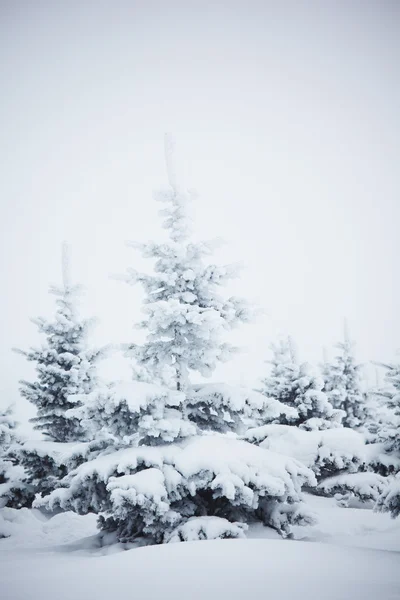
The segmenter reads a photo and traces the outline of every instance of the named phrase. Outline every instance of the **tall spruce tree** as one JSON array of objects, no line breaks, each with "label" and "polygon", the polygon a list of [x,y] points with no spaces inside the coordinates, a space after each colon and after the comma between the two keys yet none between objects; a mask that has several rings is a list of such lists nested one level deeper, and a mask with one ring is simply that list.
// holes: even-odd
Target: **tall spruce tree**
[{"label": "tall spruce tree", "polygon": [[165,152],[170,189],[156,194],[155,199],[167,205],[160,213],[169,239],[164,243],[153,242],[133,245],[141,250],[144,256],[156,260],[153,274],[147,275],[130,268],[126,281],[131,284],[141,283],[146,293],[145,306],[146,317],[139,326],[148,331],[145,345],[132,344],[130,353],[149,374],[152,381],[160,382],[179,391],[186,391],[189,384],[189,371],[194,370],[206,377],[212,373],[219,361],[226,361],[236,349],[221,339],[223,333],[249,318],[249,308],[245,301],[236,297],[224,298],[220,293],[222,285],[237,274],[236,266],[218,266],[205,261],[215,248],[215,242],[196,242],[191,239],[191,221],[190,213],[191,195],[177,184],[172,157],[172,140],[166,135]]},{"label": "tall spruce tree", "polygon": [[346,321],[344,327],[344,340],[336,345],[339,351],[332,363],[325,363],[323,370],[324,382],[324,390],[327,394],[330,401],[334,408],[344,411],[343,424],[345,427],[356,428],[364,424],[367,417],[366,399],[361,386],[361,372],[362,365],[356,363],[354,355],[354,343],[350,339]]},{"label": "tall spruce tree", "polygon": [[41,347],[19,352],[36,365],[37,378],[34,382],[21,381],[21,395],[37,407],[37,416],[31,420],[40,431],[49,439],[58,442],[67,442],[81,440],[85,434],[77,418],[68,418],[65,413],[76,405],[69,397],[77,394],[88,393],[93,389],[96,379],[95,363],[103,354],[103,350],[87,348],[87,334],[93,322],[93,319],[80,319],[78,313],[78,299],[81,292],[81,286],[71,284],[69,274],[68,247],[64,242],[62,256],[63,285],[59,287],[50,286],[50,293],[55,294],[57,308],[54,320],[50,321],[40,318],[33,320],[40,332],[46,336],[46,341]]}]

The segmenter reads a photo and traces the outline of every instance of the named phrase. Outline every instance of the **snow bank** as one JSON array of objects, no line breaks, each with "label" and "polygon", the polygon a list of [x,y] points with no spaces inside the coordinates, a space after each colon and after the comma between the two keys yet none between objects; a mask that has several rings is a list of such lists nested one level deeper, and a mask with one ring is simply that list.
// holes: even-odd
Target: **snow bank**
[{"label": "snow bank", "polygon": [[0,580],[3,597],[14,600],[67,600],[108,600],[112,598],[129,598],[174,600],[185,597],[195,600],[241,600],[246,597],[253,598],[265,597],[282,600],[305,598],[309,600],[353,600],[357,598],[368,600],[399,598],[400,592],[400,575],[398,556],[392,553],[308,543],[270,540],[218,540],[202,543],[169,544],[164,546],[140,548],[108,556],[86,558],[81,556],[56,554],[30,555],[6,554],[0,562]]},{"label": "snow bank", "polygon": [[[8,554],[15,550],[19,552],[30,548],[41,549],[62,545],[78,541],[82,542],[82,538],[95,535],[97,531],[95,515],[79,516],[71,512],[61,513],[51,517],[46,516],[38,510],[23,508],[19,509],[9,508],[2,508],[0,512],[0,537],[10,538],[1,542],[4,548],[4,552]],[[0,547],[0,563],[2,558]]]},{"label": "snow bank", "polygon": [[[316,523],[308,526],[294,527],[293,532],[296,539],[334,544],[338,546],[358,547],[396,552],[398,557],[400,550],[400,519],[392,519],[388,513],[375,512],[366,508],[342,508],[338,506],[336,499],[312,495],[304,494],[305,501],[308,506],[316,515]],[[251,525],[247,537],[253,537],[252,527]],[[259,531],[255,533],[259,538]]]}]

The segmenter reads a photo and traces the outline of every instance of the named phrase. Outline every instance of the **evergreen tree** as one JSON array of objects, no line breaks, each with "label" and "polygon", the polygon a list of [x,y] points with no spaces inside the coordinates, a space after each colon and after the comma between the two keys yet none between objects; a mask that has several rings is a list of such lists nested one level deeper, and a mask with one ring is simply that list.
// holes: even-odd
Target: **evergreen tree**
[{"label": "evergreen tree", "polygon": [[388,453],[400,453],[400,364],[386,364],[385,367],[387,368],[386,381],[389,387],[382,391],[382,394],[386,401],[386,406],[391,412],[393,418],[390,424],[387,424],[385,440],[385,448]]},{"label": "evergreen tree", "polygon": [[346,324],[345,329],[344,341],[337,344],[339,352],[331,364],[325,363],[323,370],[324,380],[324,391],[326,392],[331,403],[334,408],[344,411],[343,424],[345,427],[356,428],[364,424],[367,418],[367,414],[365,396],[362,390],[360,373],[361,365],[356,363],[354,356],[354,344],[349,338]]},{"label": "evergreen tree", "polygon": [[327,396],[323,390],[324,382],[315,372],[309,363],[302,363],[299,367],[298,377],[293,382],[294,405],[298,412],[299,418],[296,424],[301,428],[309,430],[320,429],[327,429],[340,426],[343,415],[342,411],[333,409],[329,401]]},{"label": "evergreen tree", "polygon": [[224,298],[220,292],[222,285],[238,273],[234,266],[219,266],[205,262],[205,258],[211,254],[216,242],[196,242],[191,239],[191,222],[190,213],[191,195],[177,184],[172,161],[172,148],[170,138],[166,138],[166,158],[170,189],[156,195],[156,200],[166,203],[166,208],[160,211],[169,240],[164,243],[147,243],[134,245],[142,250],[143,256],[156,259],[153,275],[142,274],[131,268],[126,279],[130,284],[141,283],[146,293],[145,306],[146,317],[139,326],[147,330],[147,342],[143,345],[132,344],[129,352],[137,361],[139,366],[150,372],[152,380],[160,382],[179,391],[187,390],[189,383],[189,371],[194,370],[205,376],[210,376],[219,361],[226,361],[236,349],[221,340],[222,334],[238,324],[249,319],[249,307],[245,301],[236,297]]},{"label": "evergreen tree", "polygon": [[388,432],[392,429],[393,424],[396,420],[395,409],[391,402],[393,388],[387,384],[382,384],[379,375],[378,370],[376,370],[375,384],[365,391],[365,397],[366,419],[364,424],[364,428],[367,443],[385,442],[389,436]]},{"label": "evergreen tree", "polygon": [[11,406],[4,409],[0,408],[0,449],[3,455],[6,451],[17,438],[16,431],[17,423],[13,415],[13,410]]},{"label": "evergreen tree", "polygon": [[[389,426],[386,429],[385,452],[391,457],[391,462],[397,471],[399,470],[400,456],[400,363],[395,364],[389,364],[385,365],[388,370],[386,377],[387,382],[391,386],[391,390],[386,392],[387,402],[388,408],[393,411],[394,418]],[[393,517],[397,517],[400,513],[400,470],[388,487],[380,497],[377,504],[378,509],[384,511],[389,511]]]},{"label": "evergreen tree", "polygon": [[23,499],[26,495],[25,476],[23,468],[16,465],[10,453],[10,448],[20,441],[16,431],[17,427],[17,423],[14,417],[12,406],[5,409],[0,409],[0,508],[6,506],[19,507],[23,503]]},{"label": "evergreen tree", "polygon": [[268,397],[274,398],[285,404],[294,406],[295,402],[294,386],[294,382],[299,373],[299,366],[295,360],[290,348],[289,339],[281,339],[276,343],[271,345],[272,357],[268,362],[271,366],[270,374],[262,380],[262,386],[259,391]]},{"label": "evergreen tree", "polygon": [[262,381],[263,385],[260,391],[266,396],[274,399],[296,410],[296,417],[288,420],[284,414],[279,422],[283,424],[297,425],[303,429],[324,429],[339,426],[341,415],[340,411],[333,410],[326,395],[322,390],[323,382],[314,372],[311,366],[307,363],[298,364],[293,341],[289,337],[288,340],[281,340],[278,344],[272,345],[273,358],[270,362],[272,366],[270,375]]},{"label": "evergreen tree", "polygon": [[63,250],[63,287],[51,287],[50,292],[56,296],[57,311],[53,322],[40,317],[34,321],[40,332],[46,336],[46,343],[39,348],[32,348],[26,352],[17,350],[36,365],[37,378],[34,382],[21,381],[21,394],[37,407],[37,416],[31,421],[35,423],[35,428],[41,431],[49,439],[59,442],[75,441],[84,438],[84,433],[77,419],[66,417],[66,411],[75,406],[70,397],[80,393],[87,393],[92,390],[96,380],[95,371],[95,362],[103,354],[103,350],[92,350],[87,348],[86,339],[92,320],[83,320],[79,318],[77,310],[77,301],[81,290],[80,286],[71,285],[68,272],[68,257],[67,248],[64,243]]},{"label": "evergreen tree", "polygon": [[3,496],[2,488],[8,479],[7,472],[12,465],[11,461],[7,457],[7,452],[12,443],[16,441],[16,433],[15,435],[16,422],[13,417],[11,406],[6,409],[0,409],[0,497]]}]

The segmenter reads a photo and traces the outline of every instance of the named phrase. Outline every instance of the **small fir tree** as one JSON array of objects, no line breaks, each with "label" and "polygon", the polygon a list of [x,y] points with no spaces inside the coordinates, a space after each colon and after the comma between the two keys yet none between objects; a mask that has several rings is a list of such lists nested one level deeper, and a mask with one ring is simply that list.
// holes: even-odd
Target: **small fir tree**
[{"label": "small fir tree", "polygon": [[302,363],[299,367],[298,377],[293,381],[294,405],[298,412],[299,416],[298,421],[294,423],[303,429],[310,430],[316,429],[320,430],[340,427],[343,414],[341,410],[335,410],[330,403],[327,396],[323,390],[324,382],[316,373],[309,363]]},{"label": "small fir tree", "polygon": [[296,417],[288,420],[284,414],[278,423],[295,425],[305,429],[326,429],[340,425],[341,412],[333,410],[323,390],[323,382],[314,372],[311,366],[307,363],[298,364],[294,343],[290,337],[272,346],[273,357],[270,362],[272,366],[270,375],[263,380],[261,391],[265,396],[272,398],[296,410]]},{"label": "small fir tree", "polygon": [[[400,363],[395,364],[389,364],[385,365],[388,370],[386,377],[387,382],[391,387],[391,391],[387,390],[387,405],[389,409],[393,411],[394,417],[392,423],[386,428],[385,453],[389,455],[391,459],[390,461],[397,471],[399,470],[400,454]],[[382,511],[389,511],[393,517],[399,516],[400,512],[400,470],[380,497],[377,504],[377,508]]]},{"label": "small fir tree", "polygon": [[262,386],[259,391],[267,397],[273,398],[287,405],[294,406],[295,402],[294,386],[294,382],[298,376],[299,372],[299,367],[290,348],[289,339],[281,339],[276,343],[271,345],[272,357],[268,362],[271,366],[269,375],[262,380]]},{"label": "small fir tree", "polygon": [[191,239],[191,228],[190,205],[193,197],[177,184],[172,160],[172,143],[167,135],[166,140],[166,160],[170,189],[157,194],[155,199],[166,204],[166,208],[160,211],[169,240],[163,243],[134,244],[145,256],[156,260],[153,275],[142,274],[131,268],[126,279],[130,284],[141,283],[146,293],[145,304],[146,317],[139,326],[147,330],[147,342],[143,345],[132,344],[129,354],[135,358],[139,366],[150,372],[152,379],[180,391],[188,390],[190,371],[196,371],[205,376],[209,376],[220,361],[226,361],[236,349],[220,339],[224,332],[249,319],[250,311],[246,301],[236,297],[224,298],[221,292],[223,284],[238,274],[235,266],[218,266],[205,261],[215,248],[215,242],[196,242]]},{"label": "small fir tree", "polygon": [[[19,508],[23,504],[29,494],[26,489],[24,468],[16,465],[10,451],[14,445],[19,444],[20,440],[16,430],[18,425],[14,417],[13,409],[11,406],[5,409],[0,409],[0,508],[6,506]],[[34,498],[30,495],[30,501]]]},{"label": "small fir tree", "polygon": [[376,369],[375,383],[365,391],[365,395],[366,417],[363,429],[365,432],[367,444],[385,442],[388,438],[394,422],[396,421],[395,408],[391,402],[393,390],[392,386],[381,382],[381,378],[378,369]]},{"label": "small fir tree", "polygon": [[366,400],[362,388],[360,371],[362,366],[356,363],[354,356],[354,343],[350,340],[346,323],[345,330],[344,341],[337,344],[339,352],[331,364],[325,363],[323,370],[324,382],[324,390],[327,394],[332,406],[336,409],[344,411],[343,423],[344,427],[357,428],[363,425],[367,418]]},{"label": "small fir tree", "polygon": [[68,249],[64,243],[63,250],[63,287],[51,287],[49,291],[56,296],[57,311],[53,322],[42,318],[34,320],[40,332],[46,336],[46,343],[39,348],[31,348],[28,352],[20,351],[28,360],[36,364],[37,378],[34,382],[21,381],[21,394],[37,407],[37,417],[32,419],[36,429],[40,430],[48,439],[59,442],[79,441],[85,434],[76,418],[67,418],[66,412],[75,405],[70,397],[77,394],[90,392],[96,383],[95,366],[96,360],[103,355],[103,350],[92,350],[87,347],[86,337],[93,320],[83,320],[78,317],[77,302],[81,288],[70,283],[68,271]]}]

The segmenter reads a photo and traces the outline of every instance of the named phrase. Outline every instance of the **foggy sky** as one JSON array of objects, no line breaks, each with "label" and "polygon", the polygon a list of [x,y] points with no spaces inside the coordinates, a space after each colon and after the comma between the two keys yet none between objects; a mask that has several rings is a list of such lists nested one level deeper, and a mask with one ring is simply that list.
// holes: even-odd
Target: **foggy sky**
[{"label": "foggy sky", "polygon": [[[195,208],[198,238],[223,237],[228,243],[216,259],[244,263],[243,277],[230,288],[260,305],[266,312],[253,326],[243,326],[233,337],[246,351],[216,372],[214,379],[253,384],[263,370],[268,347],[278,334],[291,334],[297,342],[301,359],[320,361],[323,345],[329,346],[342,337],[342,318],[347,316],[360,360],[393,359],[400,342],[400,289],[398,272],[400,207],[399,198],[399,46],[400,4],[394,1],[278,2],[233,1],[29,2],[4,0],[0,2],[1,236],[1,405],[18,400],[18,379],[33,374],[24,359],[9,350],[41,341],[30,316],[51,316],[55,303],[47,291],[50,283],[61,282],[61,241],[67,239],[72,244],[73,278],[87,286],[82,313],[99,317],[101,321],[92,340],[97,343],[137,340],[133,324],[140,319],[141,291],[110,279],[109,275],[146,264],[124,242],[159,237],[160,225],[151,192],[167,184],[162,148],[164,131],[174,132],[180,181],[199,192]],[[125,370],[109,362],[107,372],[110,377]],[[19,413],[32,414],[25,404],[19,404]]]}]

